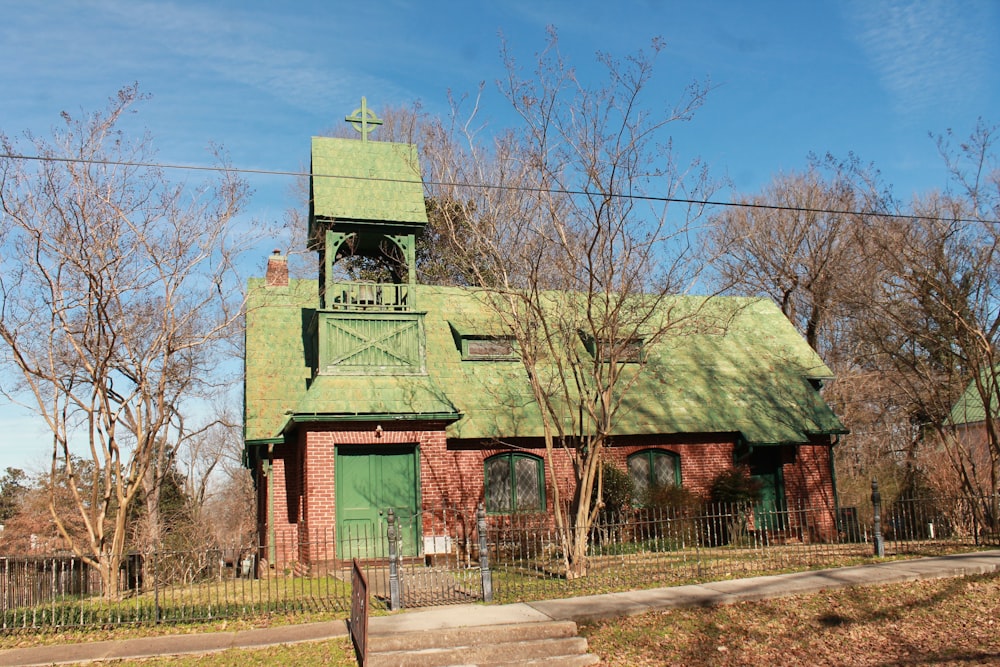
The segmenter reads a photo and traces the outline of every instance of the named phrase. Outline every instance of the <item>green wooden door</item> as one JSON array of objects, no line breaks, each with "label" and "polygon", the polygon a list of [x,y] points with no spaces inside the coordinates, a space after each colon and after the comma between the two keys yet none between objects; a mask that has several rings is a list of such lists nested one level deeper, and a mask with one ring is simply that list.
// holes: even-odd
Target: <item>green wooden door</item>
[{"label": "green wooden door", "polygon": [[757,530],[777,531],[785,529],[784,494],[783,476],[780,469],[772,472],[753,474],[752,478],[760,484],[760,493],[758,501],[754,506],[754,512],[755,526]]},{"label": "green wooden door", "polygon": [[783,448],[776,446],[760,446],[753,448],[746,461],[749,465],[751,477],[759,486],[759,500],[753,505],[755,530],[780,531],[786,528],[786,510],[783,468],[783,460],[788,454]]},{"label": "green wooden door", "polygon": [[343,558],[379,558],[388,556],[385,534],[388,508],[392,508],[399,521],[401,555],[417,555],[419,531],[417,508],[419,491],[417,450],[415,445],[410,446],[338,447],[336,461],[336,494],[338,545],[338,555]]}]

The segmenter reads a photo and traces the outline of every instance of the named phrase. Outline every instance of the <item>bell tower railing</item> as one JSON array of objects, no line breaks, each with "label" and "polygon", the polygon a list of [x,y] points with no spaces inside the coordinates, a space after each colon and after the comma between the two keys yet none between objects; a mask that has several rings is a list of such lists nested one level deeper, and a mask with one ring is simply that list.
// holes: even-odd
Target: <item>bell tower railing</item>
[{"label": "bell tower railing", "polygon": [[329,310],[344,311],[367,311],[400,312],[412,310],[411,287],[406,284],[399,284],[356,281],[354,282],[331,282],[328,288],[326,303]]}]

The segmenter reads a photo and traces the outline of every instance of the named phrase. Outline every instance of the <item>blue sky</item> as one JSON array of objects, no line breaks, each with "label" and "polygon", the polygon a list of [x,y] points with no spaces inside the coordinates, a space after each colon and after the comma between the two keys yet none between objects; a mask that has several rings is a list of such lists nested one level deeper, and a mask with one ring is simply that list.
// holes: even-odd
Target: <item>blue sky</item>
[{"label": "blue sky", "polygon": [[[660,35],[666,41],[647,100],[651,107],[673,103],[689,81],[709,79],[715,87],[693,121],[675,127],[674,141],[681,158],[702,157],[717,177],[728,177],[737,192],[756,192],[776,173],[803,168],[808,153],[854,154],[877,165],[900,198],[946,185],[946,174],[929,133],[970,132],[978,117],[1000,124],[1000,2],[989,0],[870,0],[758,2],[623,0],[618,2],[521,0],[478,3],[437,0],[389,0],[381,2],[234,0],[0,0],[0,129],[11,136],[27,128],[42,134],[59,122],[59,111],[97,110],[122,86],[135,81],[151,96],[133,122],[151,131],[162,162],[210,165],[209,143],[223,144],[238,168],[296,171],[308,162],[309,136],[327,131],[358,106],[362,94],[377,113],[381,106],[407,106],[417,99],[433,114],[447,111],[447,92],[473,92],[485,80],[483,115],[497,128],[510,119],[492,84],[501,73],[498,36],[501,32],[522,62],[543,46],[547,24],[558,28],[561,48],[584,79],[596,72],[594,55],[597,49],[624,56]],[[0,472],[8,465],[36,467],[44,463],[49,443],[33,419],[16,409],[0,404]],[[288,176],[252,176],[251,214],[259,220],[276,221],[294,201]]]}]

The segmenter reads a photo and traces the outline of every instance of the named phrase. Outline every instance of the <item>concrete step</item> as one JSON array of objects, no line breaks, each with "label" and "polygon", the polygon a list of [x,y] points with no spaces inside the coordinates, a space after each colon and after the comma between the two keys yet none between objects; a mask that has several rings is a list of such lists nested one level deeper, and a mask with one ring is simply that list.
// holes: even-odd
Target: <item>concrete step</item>
[{"label": "concrete step", "polygon": [[[587,651],[587,643],[585,638],[564,638],[560,639],[545,639],[520,642],[507,642],[496,644],[462,645],[449,648],[431,648],[383,652],[369,652],[368,663],[371,667],[441,667],[455,665],[507,665],[558,658],[584,655]],[[549,664],[543,662],[535,664]]]},{"label": "concrete step", "polygon": [[505,667],[587,667],[599,664],[601,659],[598,656],[587,653],[569,656],[557,656],[545,658],[522,661],[496,663],[496,665],[477,665],[477,667],[499,667],[502,665]]},{"label": "concrete step", "polygon": [[478,626],[455,627],[409,632],[391,635],[369,634],[369,650],[381,652],[435,648],[449,648],[457,646],[470,646],[532,640],[577,637],[577,625],[571,621],[553,621],[549,622],[501,624]]},{"label": "concrete step", "polygon": [[600,659],[587,653],[587,639],[578,637],[575,622],[550,622],[503,625],[450,628],[409,632],[397,635],[377,635],[369,637],[368,664],[372,667],[439,667],[461,665],[497,666],[504,665],[571,667],[597,664]]}]

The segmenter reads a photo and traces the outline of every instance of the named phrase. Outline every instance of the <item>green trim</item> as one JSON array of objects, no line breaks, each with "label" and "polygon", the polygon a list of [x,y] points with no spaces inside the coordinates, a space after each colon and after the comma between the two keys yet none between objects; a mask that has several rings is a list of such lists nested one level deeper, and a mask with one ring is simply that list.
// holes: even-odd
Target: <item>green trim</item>
[{"label": "green trim", "polygon": [[[315,414],[302,413],[289,415],[281,429],[282,434],[292,431],[296,424],[311,423],[391,422],[436,421],[453,422],[461,419],[462,413],[427,413],[405,414],[394,413],[344,414]],[[277,442],[285,442],[283,438]]]},{"label": "green trim", "polygon": [[266,520],[268,529],[267,532],[268,544],[269,566],[273,566],[276,562],[275,526],[274,521],[274,499],[275,491],[272,478],[273,460],[273,444],[268,444],[268,456],[263,465],[263,472],[264,476],[267,480],[266,488],[267,498],[267,515]]},{"label": "green trim", "polygon": [[[475,337],[463,337],[461,340],[461,349],[463,361],[511,361],[516,362],[521,360],[517,353],[517,348],[515,339],[511,336],[479,336]],[[510,346],[511,354],[473,354],[470,350],[470,343],[481,343],[486,341],[508,343]]]},{"label": "green trim", "polygon": [[[521,361],[516,339],[509,331],[504,331],[495,325],[482,324],[476,325],[459,324],[448,319],[448,324],[451,330],[454,341],[463,361]],[[484,355],[470,354],[470,342],[501,341],[509,344],[512,351],[512,354]]]},{"label": "green trim", "polygon": [[275,445],[285,443],[285,439],[282,435],[281,437],[263,439],[245,440],[242,456],[242,464],[246,469],[254,470],[257,461],[261,459],[260,453],[260,449],[265,446],[271,448]]},{"label": "green trim", "polygon": [[[620,353],[616,363],[621,364],[638,364],[647,362],[647,352],[644,338],[640,336],[631,336],[626,339],[619,339],[613,343],[610,339],[600,339],[606,342],[602,346],[606,350],[610,347],[620,347]],[[585,348],[592,358],[597,358],[598,339],[592,334],[581,330],[579,334]],[[606,363],[610,362],[610,355],[605,354],[601,360]],[[634,357],[630,354],[634,349]]]},{"label": "green trim", "polygon": [[839,444],[839,437],[834,441],[828,449],[829,462],[831,477],[831,482],[833,490],[834,509],[836,520],[835,522],[838,533],[841,528],[840,505],[835,462],[834,447]]},{"label": "green trim", "polygon": [[775,447],[789,445],[800,445],[811,444],[807,439],[811,436],[835,436],[849,434],[849,430],[829,430],[831,431],[810,432],[806,434],[807,440],[793,439],[777,441],[754,440],[746,437],[743,438],[747,444],[757,447]]},{"label": "green trim", "polygon": [[364,414],[358,413],[356,414],[295,414],[290,416],[288,421],[292,423],[333,422],[382,421],[454,421],[462,417],[460,413],[422,413],[410,414],[388,413],[376,413]]}]

